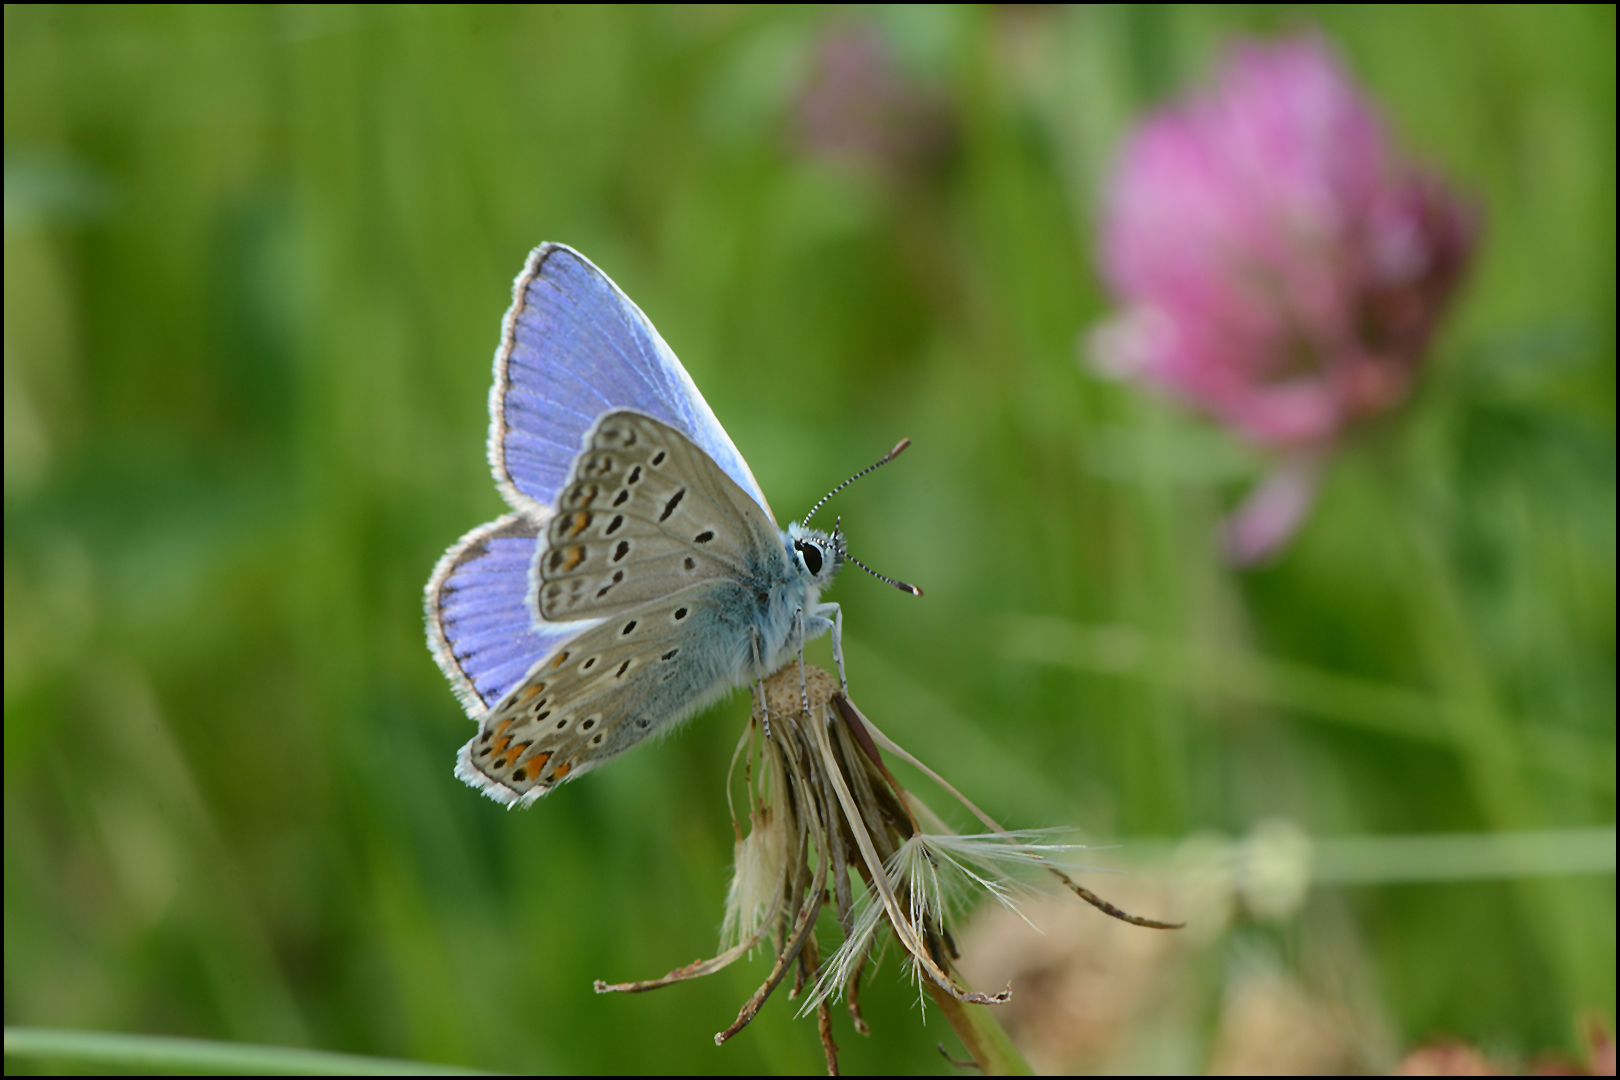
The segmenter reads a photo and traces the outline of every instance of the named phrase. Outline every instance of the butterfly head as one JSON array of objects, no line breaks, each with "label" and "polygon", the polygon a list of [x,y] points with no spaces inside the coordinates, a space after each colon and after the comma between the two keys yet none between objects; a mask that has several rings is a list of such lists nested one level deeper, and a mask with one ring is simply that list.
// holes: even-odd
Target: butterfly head
[{"label": "butterfly head", "polygon": [[827,586],[842,566],[847,554],[843,536],[836,526],[831,534],[809,527],[797,521],[791,521],[786,532],[788,553],[797,570],[816,588]]}]

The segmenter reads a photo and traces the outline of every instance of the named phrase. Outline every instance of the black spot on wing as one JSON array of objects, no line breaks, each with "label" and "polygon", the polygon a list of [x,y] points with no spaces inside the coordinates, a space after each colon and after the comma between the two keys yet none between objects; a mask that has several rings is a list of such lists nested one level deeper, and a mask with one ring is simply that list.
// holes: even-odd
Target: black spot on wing
[{"label": "black spot on wing", "polygon": [[670,498],[667,502],[665,507],[659,518],[660,523],[667,520],[674,512],[684,497],[686,490],[684,487],[678,489]]},{"label": "black spot on wing", "polygon": [[601,587],[596,593],[596,597],[600,598],[610,591],[613,586],[624,581],[625,574],[623,570],[617,570],[608,584]]}]

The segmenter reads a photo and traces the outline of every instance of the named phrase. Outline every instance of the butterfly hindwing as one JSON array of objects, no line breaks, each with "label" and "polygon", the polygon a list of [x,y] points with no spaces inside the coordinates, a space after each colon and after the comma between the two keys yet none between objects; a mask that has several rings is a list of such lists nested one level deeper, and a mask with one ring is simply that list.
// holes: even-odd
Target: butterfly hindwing
[{"label": "butterfly hindwing", "polygon": [[607,412],[590,431],[559,498],[557,514],[549,521],[536,565],[537,607],[544,619],[558,621],[622,613],[696,583],[720,579],[750,580],[765,574],[779,579],[787,571],[779,531],[761,508],[706,453],[668,425],[632,410]]},{"label": "butterfly hindwing", "polygon": [[578,776],[685,717],[743,680],[749,659],[735,617],[746,599],[738,583],[698,583],[634,610],[600,622],[552,651],[496,706],[480,718],[480,733],[462,749],[456,774],[503,802],[530,802],[564,779]]},{"label": "butterfly hindwing", "polygon": [[535,623],[528,600],[530,576],[543,527],[524,514],[509,514],[469,532],[442,557],[427,585],[425,598],[429,647],[468,713],[476,717],[498,701],[527,674],[531,667],[560,641],[576,635],[584,626],[576,623]]},{"label": "butterfly hindwing", "polygon": [[554,506],[585,434],[605,410],[628,407],[667,423],[703,450],[768,515],[768,503],[747,465],[682,366],[641,310],[588,259],[564,245],[547,243],[533,250],[515,283],[513,303],[506,316],[494,366],[489,457],[499,487],[513,508],[534,514]]}]

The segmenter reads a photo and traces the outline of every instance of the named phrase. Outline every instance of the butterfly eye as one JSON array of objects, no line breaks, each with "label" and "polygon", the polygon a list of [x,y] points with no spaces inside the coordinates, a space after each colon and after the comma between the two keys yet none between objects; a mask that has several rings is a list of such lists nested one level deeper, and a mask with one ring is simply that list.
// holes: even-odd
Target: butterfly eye
[{"label": "butterfly eye", "polygon": [[795,547],[799,552],[806,568],[813,577],[820,574],[823,563],[823,557],[819,547],[814,544],[796,540]]}]

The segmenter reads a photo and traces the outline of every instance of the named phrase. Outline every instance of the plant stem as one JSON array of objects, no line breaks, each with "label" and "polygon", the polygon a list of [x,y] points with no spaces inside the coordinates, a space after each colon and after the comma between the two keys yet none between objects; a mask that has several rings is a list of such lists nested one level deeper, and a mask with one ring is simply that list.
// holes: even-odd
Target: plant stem
[{"label": "plant stem", "polygon": [[[1033,1075],[1033,1071],[993,1014],[991,1006],[972,1004],[961,1001],[924,976],[920,981],[955,1032],[984,1075]],[[962,988],[971,989],[954,968],[947,963],[944,968]]]}]

